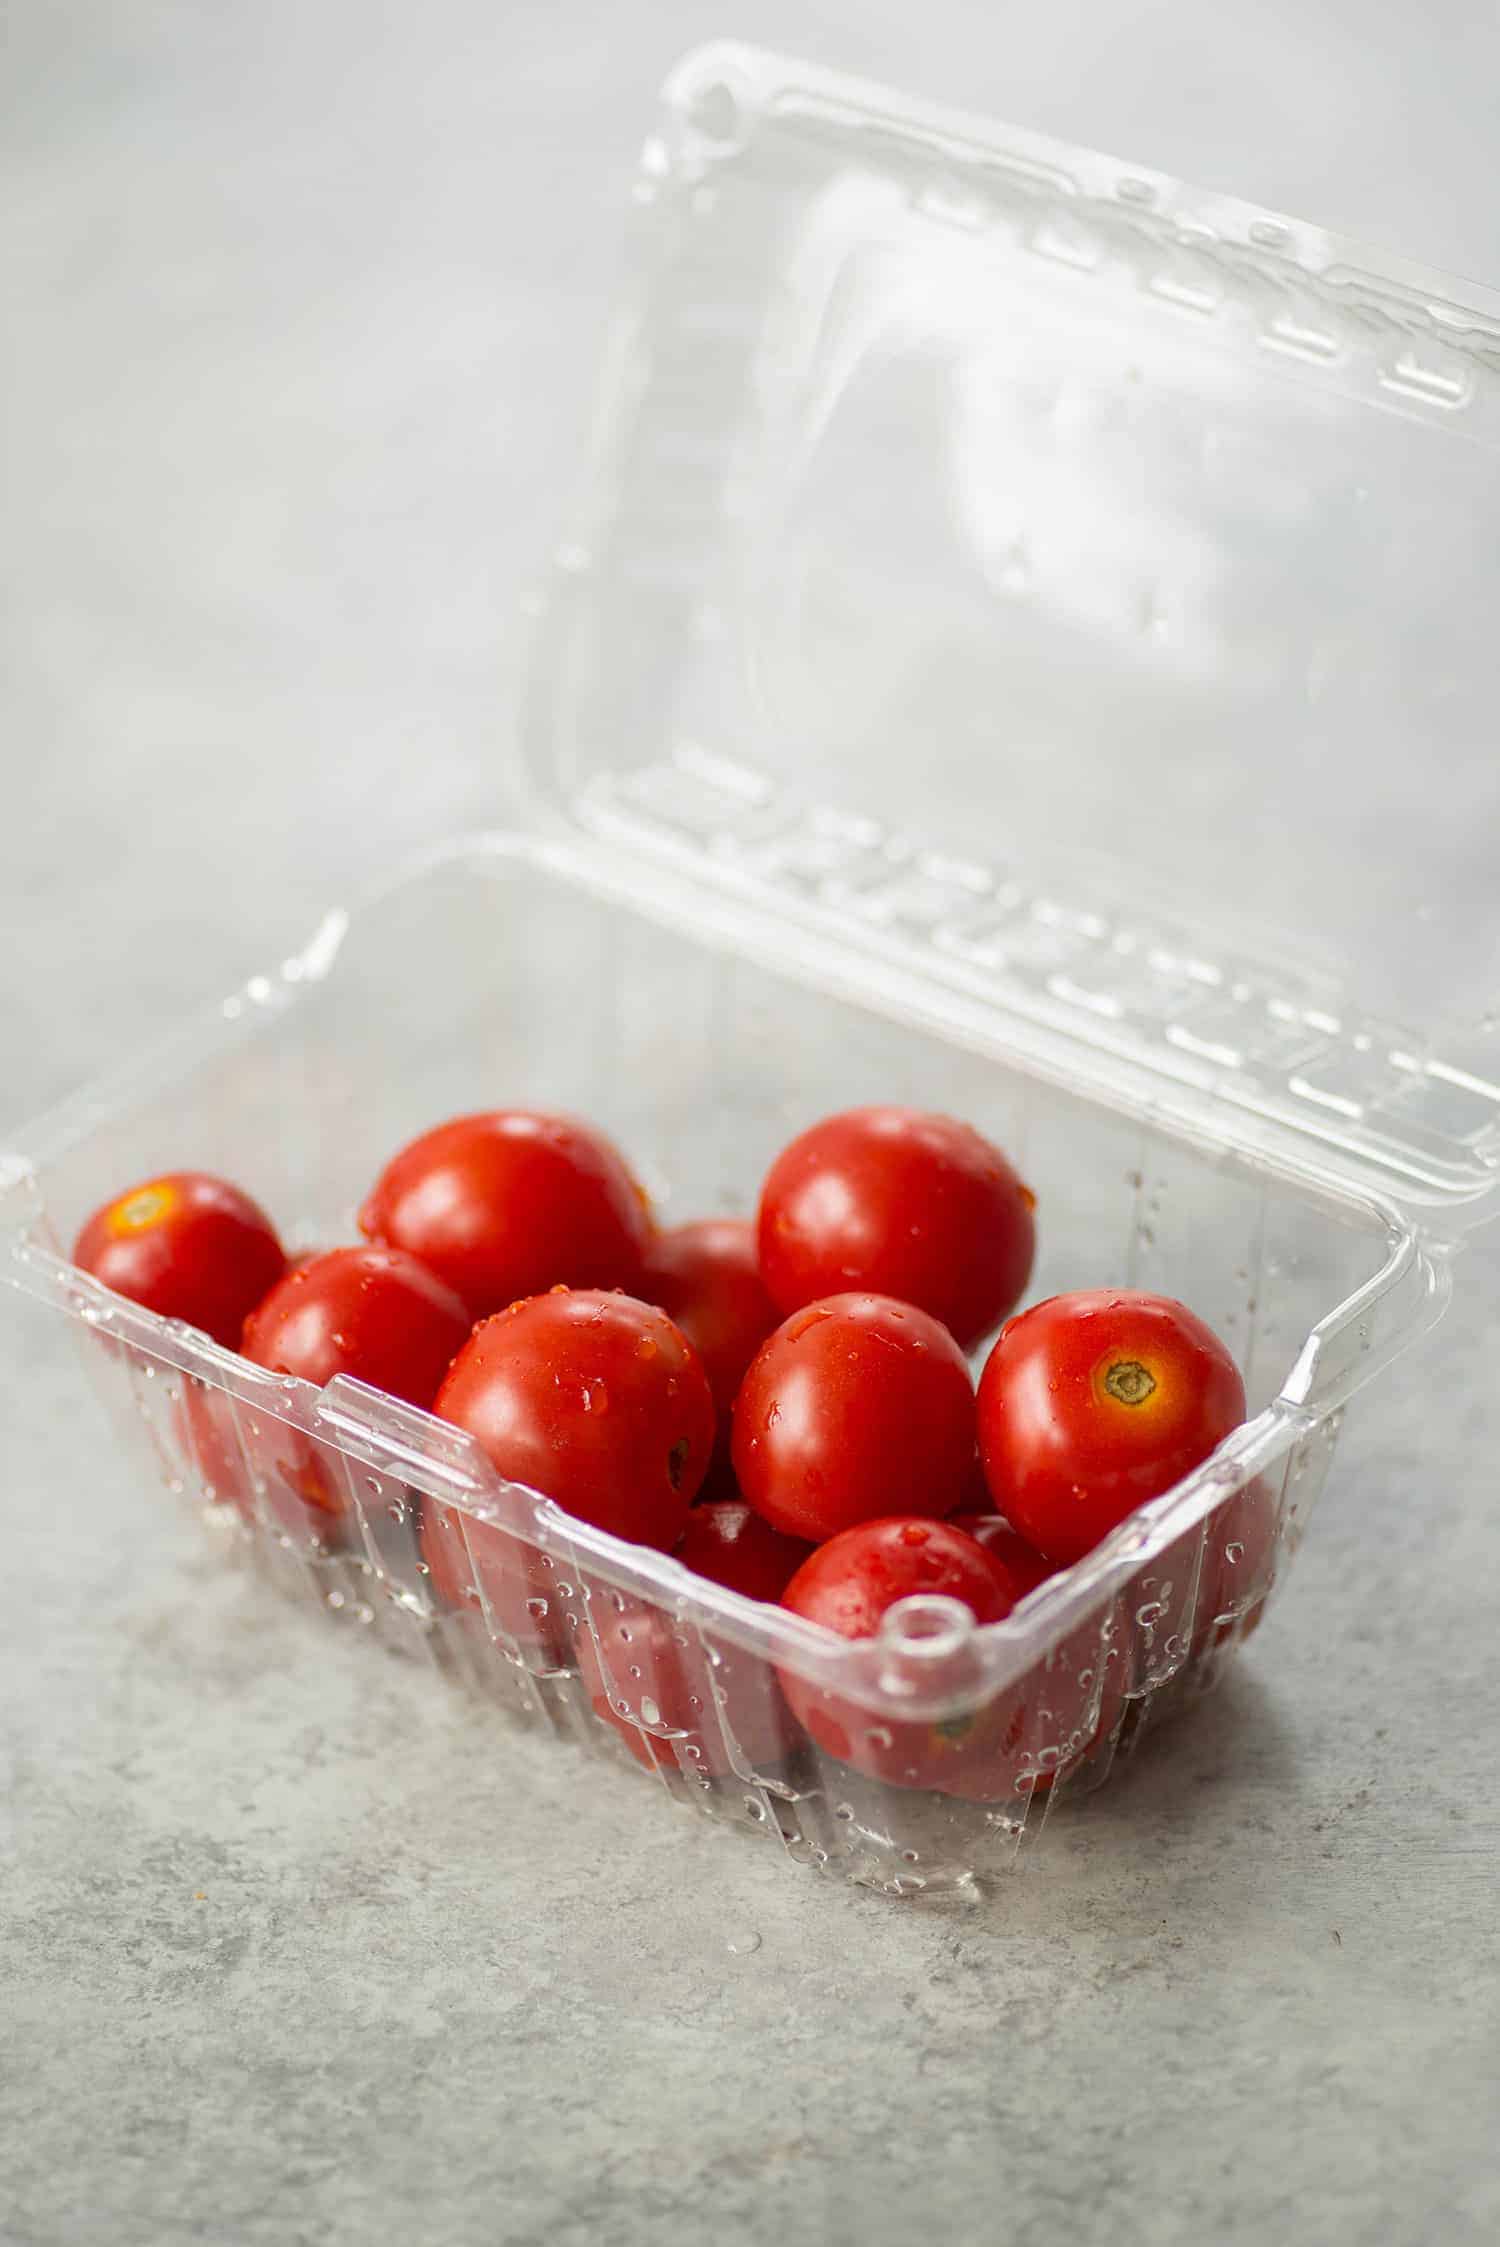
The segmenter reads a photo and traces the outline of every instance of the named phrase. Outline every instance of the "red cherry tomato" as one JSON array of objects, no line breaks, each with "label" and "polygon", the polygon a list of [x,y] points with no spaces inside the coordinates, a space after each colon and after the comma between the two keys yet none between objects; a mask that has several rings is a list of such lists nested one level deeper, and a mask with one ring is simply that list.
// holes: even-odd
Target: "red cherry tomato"
[{"label": "red cherry tomato", "polygon": [[1056,1567],[1023,1540],[1002,1516],[986,1511],[982,1513],[959,1512],[950,1517],[951,1526],[963,1530],[982,1546],[1005,1578],[1013,1604],[1017,1604],[1040,1584],[1057,1573]]},{"label": "red cherry tomato", "polygon": [[386,1167],[360,1212],[359,1225],[365,1236],[409,1251],[461,1296],[475,1319],[556,1285],[637,1289],[651,1227],[646,1197],[618,1152],[606,1138],[574,1119],[514,1110],[457,1118],[411,1141]]},{"label": "red cherry tomato", "polygon": [[[245,1358],[273,1372],[296,1376],[321,1387],[338,1374],[349,1375],[416,1407],[430,1406],[450,1362],[469,1334],[470,1322],[461,1299],[414,1258],[387,1248],[362,1246],[337,1249],[306,1259],[288,1271],[245,1321],[242,1348]],[[285,1529],[338,1541],[346,1531],[345,1472],[336,1449],[281,1421],[266,1419],[249,1445],[268,1507]]]},{"label": "red cherry tomato", "polygon": [[451,1362],[468,1337],[471,1324],[461,1299],[413,1256],[385,1247],[363,1246],[330,1250],[290,1270],[250,1315],[243,1330],[243,1356],[271,1371],[298,1376],[321,1387],[338,1374],[354,1377],[416,1407],[429,1407]]},{"label": "red cherry tomato", "polygon": [[188,1376],[174,1411],[175,1432],[211,1500],[231,1504],[256,1528],[267,1515],[277,1529],[300,1542],[331,1548],[347,1541],[341,1464],[338,1452],[267,1410],[239,1404],[227,1393]]},{"label": "red cherry tomato", "polygon": [[1026,1286],[1034,1255],[1034,1199],[1000,1151],[973,1129],[950,1118],[897,1107],[871,1107],[830,1117],[794,1140],[773,1163],[762,1190],[758,1229],[760,1265],[767,1289],[784,1314],[840,1290],[867,1290],[909,1302],[937,1318],[967,1350],[1015,1306]]},{"label": "red cherry tomato", "polygon": [[575,1632],[580,1628],[579,1587],[572,1581],[566,1560],[544,1552],[511,1532],[428,1498],[423,1503],[420,1549],[430,1591],[439,1607],[483,1619],[488,1630],[515,1643],[528,1668],[545,1672],[565,1670],[570,1664]]},{"label": "red cherry tomato", "polygon": [[[817,1745],[835,1759],[897,1786],[930,1789],[971,1801],[998,1802],[1044,1792],[1112,1727],[1123,1703],[1123,1681],[1109,1665],[1097,1618],[1090,1618],[1021,1680],[939,1722],[894,1721],[783,1670],[782,1685],[788,1702]],[[1035,1583],[1036,1556],[1019,1568],[1007,1526],[986,1522],[987,1546],[957,1525],[899,1518],[861,1525],[821,1546],[783,1594],[784,1606],[847,1637],[872,1637],[893,1602],[919,1592],[962,1599],[981,1624],[1003,1619]]]},{"label": "red cherry tomato", "polygon": [[974,1442],[974,1398],[965,1359],[945,1327],[915,1306],[872,1295],[846,1293],[798,1311],[767,1340],[753,1361],[735,1403],[732,1446],[734,1471],[744,1498],[776,1529],[814,1542],[897,1508],[941,1517],[956,1506],[971,1466]]},{"label": "red cherry tomato", "polygon": [[578,1517],[625,1538],[667,1550],[680,1536],[712,1451],[715,1417],[707,1379],[693,1347],[663,1312],[622,1294],[560,1288],[515,1304],[480,1324],[457,1356],[434,1402],[435,1413],[472,1433],[500,1474],[541,1492]]},{"label": "red cherry tomato", "polygon": [[188,1172],[163,1175],[138,1185],[98,1209],[82,1227],[74,1247],[74,1262],[114,1291],[163,1316],[185,1320],[227,1348],[238,1348],[245,1316],[284,1272],[286,1258],[270,1221],[256,1203],[227,1181],[205,1174]]},{"label": "red cherry tomato", "polygon": [[[1124,1704],[1126,1681],[1122,1649],[1112,1646],[1101,1614],[1094,1614],[1064,1636],[1037,1671],[1027,1676],[1011,1704],[1022,1713],[1011,1725],[1010,1759],[1024,1736],[1036,1791],[1043,1790],[1116,1726]],[[981,1544],[1004,1576],[1016,1604],[1060,1571],[1028,1545],[1000,1515],[959,1513],[951,1517],[951,1526],[963,1528]]]},{"label": "red cherry tomato", "polygon": [[[965,1603],[980,1624],[1003,1619],[1015,1604],[1002,1571],[976,1540],[950,1523],[909,1516],[867,1521],[833,1536],[806,1560],[782,1595],[782,1604],[792,1612],[850,1639],[874,1637],[887,1610],[897,1601],[917,1595],[938,1595]],[[978,1787],[995,1800],[1012,1790],[1016,1772],[1006,1757],[1005,1738],[1011,1720],[1009,1706],[938,1722],[894,1721],[783,1668],[780,1681],[791,1710],[818,1747],[837,1760],[893,1785],[953,1793]]]},{"label": "red cherry tomato", "polygon": [[233,1401],[226,1393],[187,1375],[173,1414],[175,1435],[211,1501],[233,1503],[250,1514],[252,1478],[236,1431]]},{"label": "red cherry tomato", "polygon": [[698,1349],[720,1416],[727,1416],[752,1358],[781,1319],[760,1278],[754,1227],[746,1221],[726,1218],[697,1221],[660,1232],[647,1249],[641,1293],[667,1313]]},{"label": "red cherry tomato", "polygon": [[813,1548],[806,1541],[777,1532],[741,1500],[708,1502],[694,1509],[674,1554],[681,1564],[714,1583],[757,1600],[775,1603]]},{"label": "red cherry tomato", "polygon": [[[717,1775],[782,1761],[792,1732],[779,1688],[769,1664],[727,1641],[715,1642],[711,1654],[696,1629],[655,1607],[617,1603],[606,1595],[591,1602],[597,1640],[582,1636],[578,1643],[581,1670],[597,1715],[616,1729],[638,1761]],[[675,1557],[706,1579],[756,1599],[776,1601],[812,1548],[773,1530],[740,1501],[701,1504],[692,1514]],[[659,1738],[654,1727],[673,1735],[676,1741]]]},{"label": "red cherry tomato", "polygon": [[993,1501],[1025,1539],[1060,1566],[1077,1561],[1138,1506],[1169,1489],[1201,1462],[1246,1415],[1243,1383],[1233,1360],[1209,1328],[1178,1302],[1142,1293],[1097,1291],[1055,1297],[1010,1320],[992,1351],[979,1384],[979,1445]]}]

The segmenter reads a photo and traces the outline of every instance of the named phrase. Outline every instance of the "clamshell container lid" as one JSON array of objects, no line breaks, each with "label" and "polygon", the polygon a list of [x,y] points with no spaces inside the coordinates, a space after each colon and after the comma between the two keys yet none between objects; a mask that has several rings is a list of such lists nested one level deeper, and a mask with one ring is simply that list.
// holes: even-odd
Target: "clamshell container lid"
[{"label": "clamshell container lid", "polygon": [[1105,1094],[1122,1089],[1209,1136],[1378,1195],[1438,1239],[1494,1211],[1500,1163],[1500,851],[1494,559],[1500,534],[1500,298],[1133,165],[915,105],[755,50],[719,45],[676,71],[640,173],[639,277],[610,356],[583,517],[559,560],[527,701],[528,774],[577,829],[791,926],[815,924],[982,1003],[1012,1040]]}]

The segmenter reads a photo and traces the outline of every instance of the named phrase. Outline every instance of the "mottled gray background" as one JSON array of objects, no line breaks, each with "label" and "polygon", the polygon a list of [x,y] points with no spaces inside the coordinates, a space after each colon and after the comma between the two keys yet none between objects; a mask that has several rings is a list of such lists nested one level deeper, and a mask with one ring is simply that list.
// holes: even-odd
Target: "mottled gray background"
[{"label": "mottled gray background", "polygon": [[[1131,2241],[1490,2242],[1499,2231],[1496,1923],[1494,1377],[1500,1282],[1484,1248],[1464,1261],[1456,1314],[1356,1421],[1289,1592],[1220,1700],[1130,1773],[981,1913],[897,1908],[820,1884],[562,1755],[497,1734],[389,1661],[334,1643],[217,1568],[116,1462],[53,1323],[6,1301],[0,1586],[0,2238],[10,2245],[649,2239]],[[236,978],[381,857],[492,812],[525,587],[570,487],[622,223],[623,186],[664,65],[708,34],[754,36],[1151,162],[1489,279],[1500,278],[1494,127],[1500,32],[1493,8],[1336,4],[745,0],[735,14],[670,0],[431,0],[410,9],[357,0],[35,0],[6,10],[0,252],[4,269],[0,1131]]]}]

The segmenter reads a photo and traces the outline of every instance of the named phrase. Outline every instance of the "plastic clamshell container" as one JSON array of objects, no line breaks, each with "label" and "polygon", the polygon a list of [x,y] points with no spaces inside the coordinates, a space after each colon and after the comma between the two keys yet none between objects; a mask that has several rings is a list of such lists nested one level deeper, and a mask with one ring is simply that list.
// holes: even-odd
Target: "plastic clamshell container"
[{"label": "plastic clamshell container", "polygon": [[[1500,1130],[1495,927],[1449,926],[1444,869],[1459,851],[1492,850],[1493,623],[1478,560],[1497,520],[1500,300],[1149,173],[739,47],[709,48],[674,73],[639,176],[640,270],[607,373],[587,506],[555,570],[519,730],[513,822],[425,858],[136,1067],[29,1131],[0,1162],[6,1275],[74,1315],[88,1362],[189,1503],[286,1589],[825,1871],[899,1894],[982,1882],[1065,1791],[1097,1783],[1146,1719],[1212,1676],[1274,1590],[1325,1476],[1345,1402],[1441,1312],[1454,1243],[1494,1207]],[[1033,1291],[1129,1284],[1184,1298],[1237,1352],[1252,1416],[1200,1470],[994,1626],[940,1603],[909,1603],[879,1639],[848,1644],[591,1529],[496,1475],[461,1433],[342,1378],[323,1391],[273,1376],[99,1288],[62,1251],[84,1213],[127,1181],[180,1162],[241,1180],[299,1241],[350,1239],[359,1195],[393,1147],[441,1116],[507,1101],[583,1112],[619,1137],[670,1220],[749,1205],[775,1148],[820,1112],[886,1098],[955,1111],[1007,1146],[1040,1196]],[[345,1502],[336,1543],[295,1496],[309,1460]],[[446,1510],[460,1564],[437,1585],[419,1540],[422,1513]],[[788,1715],[778,1671],[815,1688],[825,1717],[807,1733]]]}]

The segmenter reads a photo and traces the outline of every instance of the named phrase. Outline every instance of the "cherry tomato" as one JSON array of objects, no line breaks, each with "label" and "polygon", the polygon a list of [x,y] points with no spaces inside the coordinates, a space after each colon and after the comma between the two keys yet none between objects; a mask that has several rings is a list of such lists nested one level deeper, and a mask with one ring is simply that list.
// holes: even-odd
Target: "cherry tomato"
[{"label": "cherry tomato", "polygon": [[[1099,1619],[1091,1617],[1021,1680],[937,1723],[893,1720],[783,1670],[782,1688],[794,1712],[822,1751],[886,1782],[984,1802],[1019,1800],[1048,1790],[1118,1720],[1124,1685],[1101,1651]],[[1017,1571],[1009,1530],[984,1524],[991,1549],[954,1523],[904,1519],[867,1523],[828,1541],[798,1573],[782,1598],[786,1607],[847,1637],[872,1637],[892,1603],[920,1592],[963,1600],[981,1624],[1004,1619],[1033,1584],[1036,1561]]]},{"label": "cherry tomato", "polygon": [[454,1361],[432,1410],[472,1434],[501,1475],[542,1492],[574,1515],[622,1537],[667,1550],[678,1540],[710,1458],[715,1425],[711,1392],[696,1351],[663,1312],[622,1294],[559,1288],[512,1305],[479,1325]]},{"label": "cherry tomato", "polygon": [[[1035,1790],[1041,1791],[1114,1728],[1124,1704],[1126,1681],[1122,1649],[1111,1647],[1102,1614],[1094,1614],[1062,1638],[1038,1670],[1023,1681],[1023,1690],[1012,1698],[1021,1722],[1011,1726],[1011,1760],[1023,1732],[1031,1751],[1030,1766],[1036,1771]],[[1005,1578],[1015,1604],[1060,1572],[1024,1541],[1001,1515],[959,1513],[951,1517],[951,1526],[963,1528],[982,1545]]]},{"label": "cherry tomato", "polygon": [[[450,1362],[467,1337],[471,1325],[461,1300],[417,1260],[393,1249],[361,1246],[329,1251],[302,1261],[286,1273],[245,1321],[242,1348],[245,1358],[273,1372],[292,1375],[322,1387],[337,1374],[349,1375],[417,1407],[429,1407]],[[249,1445],[266,1504],[285,1529],[340,1542],[348,1529],[345,1473],[336,1448],[268,1416]]]},{"label": "cherry tomato", "polygon": [[331,1250],[289,1271],[245,1321],[242,1346],[244,1357],[272,1371],[294,1375],[322,1387],[337,1374],[349,1375],[416,1407],[429,1407],[452,1360],[469,1336],[471,1324],[461,1299],[414,1257],[388,1247],[362,1246]]},{"label": "cherry tomato", "polygon": [[1013,1604],[1017,1604],[1040,1584],[1057,1573],[1056,1568],[1022,1539],[1003,1517],[987,1510],[983,1512],[959,1512],[949,1517],[951,1526],[963,1530],[980,1544],[1005,1577]]},{"label": "cherry tomato", "polygon": [[[597,1641],[583,1635],[578,1642],[580,1665],[596,1714],[615,1728],[640,1762],[718,1775],[782,1761],[792,1732],[775,1676],[764,1661],[725,1640],[707,1650],[696,1629],[655,1607],[620,1603],[606,1595],[591,1602]],[[692,1514],[675,1556],[695,1573],[752,1598],[775,1602],[812,1548],[773,1530],[740,1501],[701,1504]],[[677,1757],[671,1741],[654,1736],[654,1726],[676,1736]]]},{"label": "cherry tomato", "polygon": [[255,1202],[228,1182],[204,1173],[171,1173],[144,1182],[99,1208],[84,1224],[74,1245],[74,1262],[116,1292],[165,1317],[185,1320],[227,1348],[238,1348],[245,1316],[282,1274],[287,1259],[271,1223]]},{"label": "cherry tomato", "polygon": [[[804,1563],[783,1593],[782,1604],[790,1611],[852,1640],[876,1635],[888,1607],[913,1595],[938,1595],[964,1602],[981,1624],[1003,1619],[1015,1604],[1003,1570],[974,1538],[947,1522],[909,1516],[867,1521],[833,1536]],[[1006,1745],[1013,1715],[1008,1695],[1002,1705],[944,1721],[897,1721],[783,1668],[782,1689],[795,1716],[822,1752],[892,1785],[996,1799],[1013,1791],[1021,1767]]]},{"label": "cherry tomato", "polygon": [[423,1503],[420,1548],[430,1590],[440,1608],[487,1617],[488,1628],[514,1642],[524,1655],[526,1667],[544,1672],[566,1670],[582,1609],[565,1559],[544,1552],[510,1531],[428,1498]]},{"label": "cherry tomato", "polygon": [[1245,1416],[1244,1384],[1232,1359],[1210,1329],[1177,1301],[1140,1293],[1095,1291],[1055,1297],[1011,1319],[994,1346],[981,1378],[978,1403],[980,1450],[994,1502],[1027,1541],[1060,1566],[1079,1560],[1139,1505],[1166,1491],[1196,1467]]},{"label": "cherry tomato", "polygon": [[252,1510],[250,1496],[251,1478],[235,1428],[233,1400],[225,1393],[188,1374],[173,1413],[175,1435],[211,1501],[232,1502],[248,1514]]},{"label": "cherry tomato", "polygon": [[775,1531],[743,1501],[714,1501],[694,1508],[674,1554],[680,1563],[708,1580],[756,1600],[778,1602],[788,1582],[814,1549],[808,1542]]},{"label": "cherry tomato", "polygon": [[182,1447],[213,1501],[231,1504],[256,1528],[267,1514],[279,1530],[299,1541],[330,1548],[345,1542],[345,1509],[339,1453],[268,1410],[237,1404],[229,1394],[188,1376],[173,1414]]},{"label": "cherry tomato", "polygon": [[642,1287],[644,1298],[659,1305],[687,1336],[700,1354],[720,1416],[727,1416],[752,1358],[781,1318],[760,1279],[754,1226],[743,1220],[725,1218],[692,1222],[659,1233],[647,1249]]},{"label": "cherry tomato", "polygon": [[970,1470],[974,1444],[974,1399],[966,1361],[950,1335],[933,1317],[907,1303],[867,1294],[844,1294],[799,1310],[765,1342],[749,1369],[734,1406],[732,1461],[743,1497],[777,1530],[816,1542],[895,1508],[941,1517],[956,1506]]},{"label": "cherry tomato", "polygon": [[760,1266],[767,1289],[784,1314],[840,1290],[867,1290],[914,1304],[945,1324],[961,1347],[968,1350],[1014,1306],[1025,1289],[1034,1257],[1034,1199],[1000,1151],[973,1129],[948,1117],[897,1107],[870,1107],[830,1117],[795,1139],[775,1160],[762,1189],[758,1228]]},{"label": "cherry tomato", "polygon": [[391,1160],[360,1211],[359,1228],[367,1237],[407,1250],[458,1293],[476,1319],[555,1285],[637,1289],[651,1225],[646,1197],[618,1152],[606,1138],[574,1119],[515,1110],[455,1118],[414,1140]]}]

